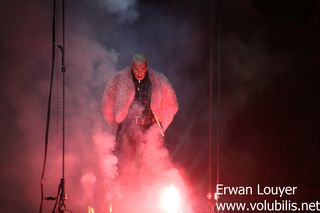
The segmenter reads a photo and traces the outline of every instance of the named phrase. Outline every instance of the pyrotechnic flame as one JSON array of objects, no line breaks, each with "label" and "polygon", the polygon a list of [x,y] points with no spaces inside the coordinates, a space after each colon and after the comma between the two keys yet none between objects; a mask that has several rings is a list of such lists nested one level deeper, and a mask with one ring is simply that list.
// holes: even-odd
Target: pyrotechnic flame
[{"label": "pyrotechnic flame", "polygon": [[94,208],[92,206],[88,206],[88,213],[94,213]]},{"label": "pyrotechnic flame", "polygon": [[161,195],[161,209],[166,213],[182,213],[182,204],[181,197],[178,191],[174,185],[172,184],[168,187],[166,187],[166,188]]},{"label": "pyrotechnic flame", "polygon": [[109,206],[109,213],[112,213],[113,209],[112,208],[112,203],[110,201]]}]

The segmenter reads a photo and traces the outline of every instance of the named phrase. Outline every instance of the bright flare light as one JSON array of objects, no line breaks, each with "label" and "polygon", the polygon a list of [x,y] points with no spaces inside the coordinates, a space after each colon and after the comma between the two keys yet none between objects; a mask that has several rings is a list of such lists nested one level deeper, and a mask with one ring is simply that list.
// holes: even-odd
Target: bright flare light
[{"label": "bright flare light", "polygon": [[112,207],[112,203],[110,201],[109,206],[109,213],[112,213],[113,211]]},{"label": "bright flare light", "polygon": [[94,208],[92,206],[88,206],[88,213],[94,213]]},{"label": "bright flare light", "polygon": [[170,186],[165,188],[162,193],[160,199],[161,197],[160,206],[161,204],[161,209],[166,213],[182,213],[182,204],[180,195],[178,191],[172,183]]}]

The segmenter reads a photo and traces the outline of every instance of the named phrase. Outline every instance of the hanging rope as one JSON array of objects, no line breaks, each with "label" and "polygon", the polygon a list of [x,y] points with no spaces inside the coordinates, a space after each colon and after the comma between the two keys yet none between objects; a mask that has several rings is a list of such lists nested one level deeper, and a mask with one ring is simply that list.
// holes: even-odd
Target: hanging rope
[{"label": "hanging rope", "polygon": [[41,198],[39,210],[39,213],[42,213],[44,196],[44,177],[46,168],[47,156],[48,145],[49,137],[50,124],[51,112],[51,108],[52,92],[54,75],[55,65],[55,30],[56,26],[55,22],[56,16],[56,1],[54,0],[53,3],[52,25],[52,44],[51,49],[52,53],[51,58],[51,71],[50,82],[48,100],[47,111],[47,115],[45,133],[45,140],[44,157],[43,166],[41,176],[41,182],[40,186],[41,190]]},{"label": "hanging rope", "polygon": [[[56,212],[57,207],[59,213],[66,212],[72,212],[66,208],[65,199],[66,201],[65,190],[65,74],[66,70],[65,63],[65,0],[62,0],[62,44],[57,46],[56,41],[56,0],[53,0],[53,10],[52,33],[52,53],[51,76],[49,94],[47,114],[47,119],[45,137],[45,147],[43,167],[42,171],[41,180],[41,200],[40,204],[39,213],[42,213],[43,209],[43,199],[50,200],[55,200],[55,203],[52,212]],[[47,159],[47,153],[49,136],[51,111],[51,107],[52,91],[54,74],[55,64],[55,48],[58,47],[61,51],[61,69],[62,75],[61,79],[62,93],[62,113],[61,117],[62,125],[62,170],[62,177],[60,180],[56,197],[48,197],[44,198],[44,178]]]}]

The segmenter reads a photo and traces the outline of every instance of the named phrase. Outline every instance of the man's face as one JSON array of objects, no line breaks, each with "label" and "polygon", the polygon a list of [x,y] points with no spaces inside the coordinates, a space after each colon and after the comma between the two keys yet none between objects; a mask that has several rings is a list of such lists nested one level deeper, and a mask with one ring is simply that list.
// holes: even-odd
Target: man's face
[{"label": "man's face", "polygon": [[145,63],[133,62],[132,64],[132,68],[134,76],[137,80],[141,80],[144,79],[145,76],[147,72],[147,63]]}]

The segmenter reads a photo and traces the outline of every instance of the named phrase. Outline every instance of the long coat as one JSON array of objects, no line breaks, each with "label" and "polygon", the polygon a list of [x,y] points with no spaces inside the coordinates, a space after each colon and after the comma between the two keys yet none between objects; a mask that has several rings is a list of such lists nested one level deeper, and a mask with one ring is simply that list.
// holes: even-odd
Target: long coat
[{"label": "long coat", "polygon": [[[134,99],[135,93],[135,87],[132,78],[131,69],[127,67],[114,75],[107,84],[104,92],[102,104],[102,111],[104,116],[106,120],[110,125],[119,124],[126,118],[129,109]],[[152,111],[156,115],[160,122],[164,131],[165,131],[172,121],[174,116],[178,110],[178,105],[176,95],[171,85],[166,77],[162,74],[151,69],[148,70],[152,85],[151,102],[150,106]]]}]

